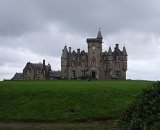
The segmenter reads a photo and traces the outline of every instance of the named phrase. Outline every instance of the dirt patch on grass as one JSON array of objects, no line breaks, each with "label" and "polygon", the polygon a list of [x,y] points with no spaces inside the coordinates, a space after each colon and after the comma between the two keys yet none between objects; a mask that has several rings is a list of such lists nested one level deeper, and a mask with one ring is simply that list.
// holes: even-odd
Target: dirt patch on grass
[{"label": "dirt patch on grass", "polygon": [[15,121],[0,121],[0,129],[11,130],[28,130],[26,129],[35,130],[117,130],[116,124],[117,126],[117,120],[108,120],[106,121],[95,121],[79,122],[37,122]]}]

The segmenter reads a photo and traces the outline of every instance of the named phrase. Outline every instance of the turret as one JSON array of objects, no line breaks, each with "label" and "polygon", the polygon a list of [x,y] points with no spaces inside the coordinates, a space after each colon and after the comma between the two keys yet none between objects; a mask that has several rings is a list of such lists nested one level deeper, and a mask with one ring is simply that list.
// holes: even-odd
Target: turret
[{"label": "turret", "polygon": [[109,47],[108,54],[108,56],[112,56],[112,52],[111,47]]},{"label": "turret", "polygon": [[98,40],[99,39],[103,39],[102,34],[100,30],[100,28],[97,35]]},{"label": "turret", "polygon": [[123,76],[122,75],[123,79],[126,79],[126,75],[127,67],[127,55],[128,57],[127,52],[125,46],[123,48],[122,55],[122,59],[123,57],[122,62],[122,64]]},{"label": "turret", "polygon": [[108,66],[107,68],[110,70],[112,69],[112,61],[113,59],[112,54],[112,50],[110,46],[107,54]]},{"label": "turret", "polygon": [[63,78],[67,79],[68,77],[68,57],[69,59],[68,54],[67,46],[65,46],[62,52],[61,61],[61,73]]},{"label": "turret", "polygon": [[127,54],[125,46],[123,48],[122,54],[123,56],[127,56]]},{"label": "turret", "polygon": [[67,46],[65,46],[62,52],[62,53],[61,59],[67,59],[68,57],[68,53]]}]

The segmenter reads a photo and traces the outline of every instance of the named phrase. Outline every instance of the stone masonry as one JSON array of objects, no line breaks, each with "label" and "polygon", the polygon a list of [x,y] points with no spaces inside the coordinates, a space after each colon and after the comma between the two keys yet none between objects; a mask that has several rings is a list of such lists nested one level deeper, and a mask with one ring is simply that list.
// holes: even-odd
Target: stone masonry
[{"label": "stone masonry", "polygon": [[113,52],[110,46],[108,50],[109,51],[102,52],[102,50],[103,39],[100,29],[96,38],[88,38],[87,40],[88,48],[88,52],[82,51],[79,49],[77,49],[77,52],[73,51],[71,51],[71,47],[69,47],[69,51],[66,45],[62,51],[61,62],[61,74],[62,78],[67,79],[76,79],[80,78],[83,79],[87,78],[100,79],[121,79],[125,80],[126,78],[127,64],[127,54],[126,49],[124,46],[122,52],[119,48],[119,44],[116,44],[116,45]]}]

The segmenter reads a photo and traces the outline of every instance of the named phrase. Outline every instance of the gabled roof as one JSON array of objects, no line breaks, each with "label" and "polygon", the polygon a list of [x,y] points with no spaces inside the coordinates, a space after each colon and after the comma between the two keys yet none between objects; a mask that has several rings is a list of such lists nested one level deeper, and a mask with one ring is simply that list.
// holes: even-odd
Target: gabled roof
[{"label": "gabled roof", "polygon": [[52,78],[61,77],[61,71],[50,71],[49,75],[51,79]]},{"label": "gabled roof", "polygon": [[[43,63],[32,63],[28,62],[24,69],[29,65],[31,65],[33,68],[35,70],[40,69],[38,70],[43,70]],[[50,65],[48,64],[49,65],[45,65],[45,69],[48,71],[52,70],[51,69]]]},{"label": "gabled roof", "polygon": [[35,68],[33,69],[38,69],[42,70],[43,68],[43,64],[41,63],[29,63]]},{"label": "gabled roof", "polygon": [[80,54],[84,55],[88,55],[87,54],[84,50],[80,52],[82,53]]}]

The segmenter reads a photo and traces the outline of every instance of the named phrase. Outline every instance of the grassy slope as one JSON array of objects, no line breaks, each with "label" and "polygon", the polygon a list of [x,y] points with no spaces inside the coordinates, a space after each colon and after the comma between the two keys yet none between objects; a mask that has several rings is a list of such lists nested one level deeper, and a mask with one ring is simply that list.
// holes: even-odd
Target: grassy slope
[{"label": "grassy slope", "polygon": [[92,82],[84,81],[11,81],[5,82],[0,82],[0,120],[27,120],[46,121],[53,120],[60,121],[73,121],[78,120],[83,121],[91,119],[99,120],[110,119],[114,119],[119,117],[124,107],[132,100],[134,96],[150,82],[146,81],[90,81]]}]

